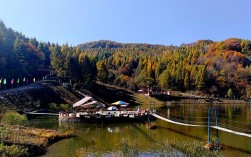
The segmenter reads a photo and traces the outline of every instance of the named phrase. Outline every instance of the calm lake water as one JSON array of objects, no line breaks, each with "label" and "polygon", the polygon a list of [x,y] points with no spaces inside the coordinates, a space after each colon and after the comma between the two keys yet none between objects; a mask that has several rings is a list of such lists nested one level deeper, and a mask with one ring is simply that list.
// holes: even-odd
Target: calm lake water
[{"label": "calm lake water", "polygon": [[[75,137],[62,140],[51,145],[44,157],[75,157],[81,148],[84,148],[94,146],[107,152],[111,152],[121,141],[121,139],[126,138],[131,141],[138,141],[142,147],[142,152],[141,156],[159,156],[149,151],[152,145],[156,140],[161,141],[168,140],[191,141],[198,140],[205,141],[206,145],[207,137],[207,127],[193,127],[181,126],[158,120],[156,121],[157,129],[153,130],[147,129],[145,124],[139,123],[126,123],[104,124],[75,124],[59,123],[56,117],[39,117],[31,120],[33,126],[61,130],[72,130],[76,135]],[[198,124],[202,124],[207,121],[208,108],[215,107],[219,108],[219,125],[234,129],[235,130],[244,131],[250,134],[251,126],[251,104],[240,104],[242,105],[230,104],[216,105],[216,106],[201,104],[185,104],[187,105],[182,105],[168,106],[170,107],[160,109],[162,114],[171,118],[175,118],[176,120],[190,122]],[[223,146],[222,155],[231,157],[242,156],[251,156],[251,138],[232,134],[219,131],[219,141]],[[216,131],[212,129],[212,137]],[[213,122],[216,119],[212,118]]]}]

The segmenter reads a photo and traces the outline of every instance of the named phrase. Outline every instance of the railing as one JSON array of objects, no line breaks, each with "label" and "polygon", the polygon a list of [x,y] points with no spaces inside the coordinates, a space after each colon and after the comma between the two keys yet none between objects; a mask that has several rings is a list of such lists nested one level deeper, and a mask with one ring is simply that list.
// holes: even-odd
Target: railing
[{"label": "railing", "polygon": [[[169,117],[165,116],[167,115],[167,113],[163,111],[159,111],[154,113],[152,111],[151,115],[159,119],[178,125],[188,126],[195,127],[207,127],[208,125],[208,121],[207,123],[208,117],[198,117],[182,116],[173,114],[169,114],[168,113]],[[236,123],[241,126],[240,127],[236,127],[222,122],[222,118],[219,118],[218,125],[217,127],[214,118],[215,120],[215,117],[211,117],[210,127],[215,129],[230,133],[247,137],[251,137],[251,129],[248,127],[251,127],[251,123],[247,123],[238,121],[228,120],[229,121],[231,121],[231,123]],[[198,119],[203,121],[196,121],[194,120],[199,120]],[[224,119],[224,121],[228,121],[225,119]]]},{"label": "railing", "polygon": [[25,112],[25,114],[30,115],[46,115],[55,116],[59,116],[59,114],[53,113],[44,113],[30,112]]}]

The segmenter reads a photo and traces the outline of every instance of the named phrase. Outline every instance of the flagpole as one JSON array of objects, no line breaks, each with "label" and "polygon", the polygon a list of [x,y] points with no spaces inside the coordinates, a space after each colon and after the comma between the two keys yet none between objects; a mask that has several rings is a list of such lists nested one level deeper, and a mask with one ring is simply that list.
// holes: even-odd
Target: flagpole
[{"label": "flagpole", "polygon": [[12,88],[13,88],[14,83],[14,79],[11,80]]},{"label": "flagpole", "polygon": [[6,83],[7,85],[6,77],[3,81],[3,83],[5,86],[5,91],[6,89]]},{"label": "flagpole", "polygon": [[17,80],[17,87],[19,87],[19,77]]},{"label": "flagpole", "polygon": [[1,90],[2,78],[1,76],[0,83],[0,90]]}]

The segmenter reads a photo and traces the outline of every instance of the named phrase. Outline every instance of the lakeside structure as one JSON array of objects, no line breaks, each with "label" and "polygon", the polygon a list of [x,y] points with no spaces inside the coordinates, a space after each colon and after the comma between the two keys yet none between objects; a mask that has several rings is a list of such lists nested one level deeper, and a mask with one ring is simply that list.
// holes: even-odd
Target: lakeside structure
[{"label": "lakeside structure", "polygon": [[82,122],[97,123],[101,123],[106,122],[104,123],[129,122],[144,122],[152,120],[156,120],[150,114],[149,110],[147,110],[141,111],[140,109],[136,110],[131,110],[127,108],[129,105],[128,103],[121,101],[120,101],[113,103],[107,108],[102,104],[93,99],[92,97],[86,96],[86,97],[82,99],[74,104],[73,105],[73,112],[60,112],[59,115],[59,121],[62,122]]}]

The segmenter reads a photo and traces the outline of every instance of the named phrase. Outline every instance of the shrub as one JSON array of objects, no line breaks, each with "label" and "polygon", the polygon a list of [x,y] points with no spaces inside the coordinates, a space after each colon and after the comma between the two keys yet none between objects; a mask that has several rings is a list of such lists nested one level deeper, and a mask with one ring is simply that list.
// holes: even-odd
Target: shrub
[{"label": "shrub", "polygon": [[60,104],[59,107],[60,110],[65,110],[63,111],[69,110],[73,107],[72,106],[68,104]]},{"label": "shrub", "polygon": [[51,103],[50,102],[49,107],[51,110],[55,110],[58,111],[59,109],[58,105],[55,103]]},{"label": "shrub", "polygon": [[27,117],[18,113],[14,111],[8,111],[4,113],[1,120],[1,123],[5,124],[14,125],[25,125],[29,122],[28,121]]},{"label": "shrub", "polygon": [[25,156],[27,153],[28,149],[20,146],[15,145],[7,146],[6,146],[2,144],[0,144],[0,156],[7,157],[18,157]]}]

